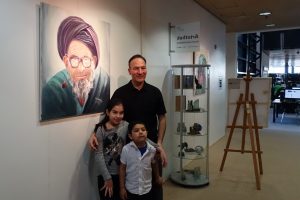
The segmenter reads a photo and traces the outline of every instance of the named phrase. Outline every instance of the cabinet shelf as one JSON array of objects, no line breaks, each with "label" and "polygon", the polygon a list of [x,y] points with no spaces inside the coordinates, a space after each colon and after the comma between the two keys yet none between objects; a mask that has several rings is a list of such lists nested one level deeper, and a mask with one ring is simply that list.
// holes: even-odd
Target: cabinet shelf
[{"label": "cabinet shelf", "polygon": [[206,155],[198,155],[197,153],[193,152],[183,152],[185,156],[181,157],[177,155],[174,155],[175,158],[180,159],[187,160],[191,160],[206,159],[207,158]]},{"label": "cabinet shelf", "polygon": [[203,137],[208,135],[205,133],[200,132],[200,134],[189,134],[185,132],[181,133],[179,132],[174,133],[177,135],[180,135],[188,137]]},{"label": "cabinet shelf", "polygon": [[200,110],[202,109],[198,110],[186,110],[183,112],[188,113],[205,113],[208,111],[204,110]]},{"label": "cabinet shelf", "polygon": [[191,172],[185,172],[187,171],[182,172],[180,171],[176,171],[171,174],[171,179],[176,183],[183,186],[188,186],[192,187],[205,186],[209,184],[209,181],[208,176],[200,174],[199,176],[195,178],[195,173]]},{"label": "cabinet shelf", "polygon": [[[173,73],[172,89],[173,87],[172,98],[172,108],[171,112],[174,137],[172,156],[173,163],[172,164],[173,169],[170,178],[174,182],[184,186],[192,186],[194,187],[207,185],[209,182],[209,173],[208,158],[209,148],[208,144],[209,138],[209,126],[208,122],[209,116],[209,88],[210,72],[209,74],[210,65],[176,65],[172,67]],[[197,85],[193,80],[198,80]]]}]

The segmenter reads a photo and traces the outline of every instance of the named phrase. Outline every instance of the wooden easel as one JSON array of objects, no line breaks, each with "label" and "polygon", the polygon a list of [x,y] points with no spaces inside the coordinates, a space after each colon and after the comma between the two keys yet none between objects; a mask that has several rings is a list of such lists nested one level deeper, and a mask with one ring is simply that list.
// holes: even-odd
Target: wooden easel
[{"label": "wooden easel", "polygon": [[[262,129],[262,126],[258,126],[257,119],[256,110],[256,106],[255,108],[256,103],[253,92],[251,95],[251,100],[249,100],[249,86],[252,79],[248,70],[247,75],[244,79],[246,82],[245,94],[240,94],[234,116],[233,120],[232,125],[226,127],[231,129],[230,131],[223,157],[222,162],[220,167],[220,171],[222,171],[224,166],[228,151],[230,152],[252,153],[254,169],[255,172],[256,184],[257,189],[260,190],[261,189],[260,180],[258,172],[258,164],[259,166],[259,170],[260,174],[263,174],[262,163],[261,156],[262,152],[260,149],[260,144],[259,140],[258,129]],[[233,133],[235,128],[242,128],[242,140],[241,149],[231,149],[229,148]],[[240,108],[243,104],[244,106],[243,121],[243,125],[236,125],[237,120]],[[249,130],[251,146],[251,150],[245,150],[245,142],[246,130]],[[256,156],[258,156],[258,161],[256,157]],[[243,100],[244,96],[246,98]],[[251,112],[252,109],[252,114]]]}]

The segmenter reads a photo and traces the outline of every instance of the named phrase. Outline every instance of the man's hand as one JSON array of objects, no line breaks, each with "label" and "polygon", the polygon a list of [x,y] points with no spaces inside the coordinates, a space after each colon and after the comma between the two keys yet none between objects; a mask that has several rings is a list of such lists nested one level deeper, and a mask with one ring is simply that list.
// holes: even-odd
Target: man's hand
[{"label": "man's hand", "polygon": [[162,177],[158,176],[155,181],[156,184],[161,186],[162,185],[164,181]]},{"label": "man's hand", "polygon": [[98,143],[97,138],[95,133],[94,133],[90,136],[89,141],[89,145],[91,150],[97,150],[98,146]]},{"label": "man's hand", "polygon": [[165,167],[166,167],[168,163],[167,158],[167,156],[164,149],[163,149],[162,145],[158,145],[157,149],[159,153],[161,162],[162,162],[162,166]]}]

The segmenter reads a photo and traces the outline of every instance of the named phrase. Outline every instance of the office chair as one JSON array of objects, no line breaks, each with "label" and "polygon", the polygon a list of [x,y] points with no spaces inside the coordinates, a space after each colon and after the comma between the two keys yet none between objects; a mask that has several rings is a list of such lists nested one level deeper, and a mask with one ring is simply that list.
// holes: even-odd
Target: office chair
[{"label": "office chair", "polygon": [[290,113],[296,113],[297,116],[297,111],[299,115],[300,113],[300,107],[298,108],[299,103],[296,103],[296,101],[289,99],[283,99],[281,104],[282,109],[281,122],[282,123],[285,116]]}]

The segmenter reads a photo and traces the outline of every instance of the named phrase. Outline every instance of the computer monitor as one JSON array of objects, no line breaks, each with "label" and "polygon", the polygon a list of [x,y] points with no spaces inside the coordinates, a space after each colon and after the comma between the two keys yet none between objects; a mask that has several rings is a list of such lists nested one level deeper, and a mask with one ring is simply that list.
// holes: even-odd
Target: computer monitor
[{"label": "computer monitor", "polygon": [[288,98],[295,99],[300,99],[300,90],[296,89],[285,89],[285,98],[290,99]]}]

